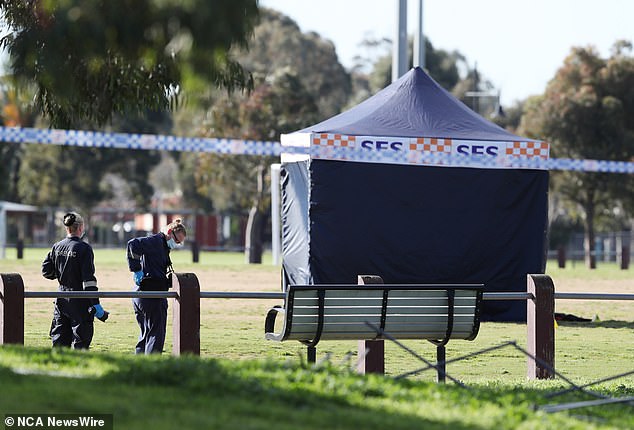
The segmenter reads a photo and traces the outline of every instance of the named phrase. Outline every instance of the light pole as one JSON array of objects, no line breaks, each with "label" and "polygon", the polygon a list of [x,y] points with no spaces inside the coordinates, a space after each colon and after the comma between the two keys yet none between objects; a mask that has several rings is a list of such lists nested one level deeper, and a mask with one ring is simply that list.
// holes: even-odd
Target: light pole
[{"label": "light pole", "polygon": [[406,73],[408,60],[407,53],[407,0],[397,0],[397,17],[395,39],[393,46],[392,67],[392,82],[397,80]]},{"label": "light pole", "polygon": [[419,0],[418,4],[417,27],[417,31],[415,32],[414,43],[414,50],[413,63],[414,67],[419,66],[423,69],[425,68],[425,40],[423,30],[423,0]]}]

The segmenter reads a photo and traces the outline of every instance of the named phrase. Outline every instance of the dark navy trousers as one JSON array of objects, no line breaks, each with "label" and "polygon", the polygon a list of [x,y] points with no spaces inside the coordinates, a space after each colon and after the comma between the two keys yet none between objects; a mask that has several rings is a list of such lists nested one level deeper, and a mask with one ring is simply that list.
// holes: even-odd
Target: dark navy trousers
[{"label": "dark navy trousers", "polygon": [[58,298],[55,302],[54,312],[50,332],[53,347],[72,347],[75,349],[88,349],[93,338],[94,330],[93,317],[89,314],[88,310],[92,305],[91,299],[80,299],[74,298],[70,299],[62,298]]},{"label": "dark navy trousers", "polygon": [[140,329],[140,333],[138,342],[136,346],[136,353],[141,354],[162,353],[163,351],[166,334],[167,312],[168,306],[166,298],[133,298],[133,305],[136,319]]}]

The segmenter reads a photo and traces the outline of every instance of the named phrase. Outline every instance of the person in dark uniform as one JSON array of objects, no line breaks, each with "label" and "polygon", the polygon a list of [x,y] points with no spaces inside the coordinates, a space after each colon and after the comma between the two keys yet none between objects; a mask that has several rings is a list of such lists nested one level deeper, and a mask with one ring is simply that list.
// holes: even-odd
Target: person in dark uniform
[{"label": "person in dark uniform", "polygon": [[[136,291],[166,291],[169,287],[168,275],[172,272],[170,257],[170,250],[182,247],[186,236],[186,229],[181,219],[177,219],[165,227],[165,231],[150,236],[130,239],[127,244],[127,257],[129,269],[133,274]],[[136,348],[136,354],[162,353],[166,334],[167,312],[168,305],[166,298],[133,298],[133,305],[136,319],[140,329],[140,333]]]},{"label": "person in dark uniform", "polygon": [[[97,281],[95,277],[94,254],[90,245],[82,240],[84,229],[84,220],[77,212],[69,212],[64,215],[63,222],[68,236],[55,244],[42,263],[42,273],[45,278],[59,281],[59,291],[97,291]],[[99,303],[99,298],[57,298],[55,302],[54,313],[50,331],[53,347],[72,347],[76,349],[88,349],[92,341],[94,330],[94,316],[103,321],[107,320],[108,314]]]}]

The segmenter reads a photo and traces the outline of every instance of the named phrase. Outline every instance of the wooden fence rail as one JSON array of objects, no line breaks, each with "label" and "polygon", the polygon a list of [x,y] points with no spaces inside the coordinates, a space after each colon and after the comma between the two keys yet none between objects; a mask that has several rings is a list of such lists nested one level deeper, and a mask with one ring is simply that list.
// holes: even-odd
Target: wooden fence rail
[{"label": "wooden fence rail", "polygon": [[[250,292],[201,292],[197,276],[192,273],[179,273],[174,275],[172,289],[164,292],[134,291],[111,292],[105,291],[88,292],[82,291],[51,291],[47,292],[25,291],[22,277],[17,273],[0,274],[0,344],[24,344],[25,298],[49,298],[66,297],[105,298],[173,298],[173,354],[178,355],[186,353],[200,355],[200,298],[251,299],[284,299],[284,293]],[[528,379],[545,379],[554,378],[555,357],[554,307],[555,299],[634,300],[634,294],[576,293],[555,292],[553,281],[548,275],[531,274],[527,276],[527,292],[484,292],[483,300],[527,300],[527,351],[539,360],[528,359],[527,368]],[[367,371],[383,368],[375,364],[359,366]],[[377,360],[377,356],[370,356],[363,359]],[[380,360],[384,360],[382,350],[375,348],[381,351]]]}]

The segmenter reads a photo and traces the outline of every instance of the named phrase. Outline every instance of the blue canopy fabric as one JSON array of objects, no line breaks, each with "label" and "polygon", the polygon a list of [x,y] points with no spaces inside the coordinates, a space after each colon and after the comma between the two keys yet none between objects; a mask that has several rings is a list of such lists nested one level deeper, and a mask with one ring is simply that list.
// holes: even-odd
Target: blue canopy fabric
[{"label": "blue canopy fabric", "polygon": [[387,87],[358,105],[342,113],[324,121],[296,132],[297,133],[338,133],[348,135],[359,135],[443,138],[494,141],[529,141],[529,139],[517,136],[486,120],[474,112],[441,87],[420,68],[416,67]]}]

